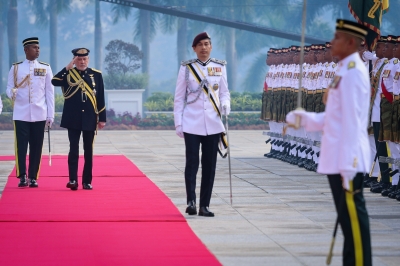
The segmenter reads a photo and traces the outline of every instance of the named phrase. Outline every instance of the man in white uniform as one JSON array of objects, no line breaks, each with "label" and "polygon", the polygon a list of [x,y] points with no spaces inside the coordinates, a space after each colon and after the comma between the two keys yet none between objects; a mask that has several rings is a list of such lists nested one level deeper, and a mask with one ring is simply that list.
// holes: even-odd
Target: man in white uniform
[{"label": "man in white uniform", "polygon": [[[16,141],[15,146],[16,166],[17,176],[20,180],[19,187],[24,187],[28,186],[26,175],[28,174],[29,180],[29,187],[38,187],[37,180],[39,173],[44,135],[45,126],[51,127],[54,120],[54,88],[51,82],[53,75],[49,64],[37,61],[40,52],[39,41],[37,37],[24,39],[23,43],[26,59],[18,63],[14,63],[9,72],[6,95],[13,100],[13,116]],[[29,168],[27,174],[26,167],[26,157],[29,142]]]},{"label": "man in white uniform", "polygon": [[210,54],[212,50],[211,37],[205,32],[197,35],[194,39],[192,45],[193,51],[197,54],[197,59],[193,59],[182,63],[178,74],[174,102],[174,118],[176,131],[177,135],[185,140],[186,152],[185,181],[188,207],[186,209],[186,213],[193,215],[197,214],[196,203],[196,177],[199,166],[199,150],[201,145],[202,157],[201,155],[202,175],[200,193],[199,216],[213,217],[214,213],[209,210],[209,206],[212,192],[216,168],[217,156],[220,141],[224,142],[224,133],[225,129],[221,119],[222,114],[228,115],[230,111],[230,94],[228,88],[225,61],[210,58]]},{"label": "man in white uniform", "polygon": [[368,169],[370,161],[370,152],[367,132],[368,122],[369,102],[371,90],[368,72],[357,51],[360,44],[367,34],[367,28],[355,22],[338,19],[336,26],[336,32],[332,44],[332,55],[340,60],[336,74],[328,89],[325,112],[319,113],[300,111],[296,110],[288,114],[287,119],[288,123],[295,123],[296,116],[301,116],[301,125],[309,131],[323,131],[318,169],[318,173],[327,174],[344,237],[343,260],[343,265],[372,265],[369,220],[363,195],[363,178]]}]

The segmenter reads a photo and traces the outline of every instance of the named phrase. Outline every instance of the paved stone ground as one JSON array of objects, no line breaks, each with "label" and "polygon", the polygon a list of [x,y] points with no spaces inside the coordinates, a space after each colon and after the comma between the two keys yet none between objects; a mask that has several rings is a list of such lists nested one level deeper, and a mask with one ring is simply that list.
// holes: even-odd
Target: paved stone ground
[{"label": "paved stone ground", "polygon": [[[187,219],[192,229],[224,265],[324,265],[330,242],[336,216],[328,183],[325,177],[273,159],[268,159],[261,156],[270,149],[264,142],[266,137],[259,131],[230,131],[232,157],[233,206],[230,205],[228,167],[228,159],[219,159],[214,189],[210,208],[217,216],[213,218],[185,215],[186,200],[183,175],[184,167],[184,141],[177,137],[173,131],[100,131],[95,142],[95,154],[123,154],[129,158],[157,185],[162,189]],[[374,265],[400,265],[400,203],[366,191],[365,195],[370,216]],[[52,136],[52,154],[68,154],[67,131],[53,131]],[[0,155],[13,155],[13,131],[0,131]],[[0,162],[0,191],[2,191],[8,176],[13,167],[14,162]],[[343,239],[339,230],[334,251],[333,265],[341,265],[341,251]],[[48,148],[46,139],[43,149],[46,155]],[[95,179],[93,185],[96,190]]]}]

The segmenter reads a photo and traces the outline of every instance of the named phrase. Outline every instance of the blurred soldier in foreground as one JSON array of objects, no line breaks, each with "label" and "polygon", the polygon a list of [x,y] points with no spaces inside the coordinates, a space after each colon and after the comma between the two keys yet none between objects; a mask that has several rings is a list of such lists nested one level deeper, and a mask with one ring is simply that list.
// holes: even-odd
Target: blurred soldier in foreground
[{"label": "blurred soldier in foreground", "polygon": [[187,204],[186,213],[193,215],[197,214],[196,203],[196,177],[199,166],[199,154],[200,144],[202,153],[201,157],[202,173],[200,193],[200,203],[199,216],[213,217],[214,213],[209,210],[209,206],[214,182],[217,158],[217,154],[219,150],[218,144],[224,141],[224,133],[225,129],[221,119],[221,114],[229,115],[230,109],[230,94],[228,89],[226,68],[225,67],[226,61],[219,60],[209,57],[212,49],[210,36],[206,32],[202,32],[193,39],[192,47],[198,58],[182,62],[178,75],[174,103],[174,115],[176,132],[179,137],[184,138],[186,150],[185,181],[187,198]]},{"label": "blurred soldier in foreground", "polygon": [[51,127],[54,120],[54,88],[51,83],[51,79],[53,75],[49,64],[37,61],[40,53],[39,40],[37,37],[28,38],[23,41],[24,51],[27,58],[22,62],[14,63],[9,72],[7,87],[7,96],[12,99],[14,105],[13,110],[13,115],[15,135],[15,146],[16,166],[17,176],[20,180],[19,187],[24,187],[28,186],[26,167],[26,156],[29,143],[29,167],[28,171],[29,183],[29,187],[38,187],[37,179],[39,175],[45,126]]},{"label": "blurred soldier in foreground", "polygon": [[295,124],[297,115],[301,117],[301,125],[305,127],[307,131],[316,131],[323,130],[321,149],[318,168],[318,173],[327,174],[339,220],[344,236],[343,265],[372,265],[369,220],[363,195],[363,182],[364,174],[369,170],[370,152],[367,133],[370,92],[370,85],[368,72],[357,51],[362,40],[367,34],[367,28],[354,22],[338,19],[336,26],[336,32],[332,44],[331,52],[333,56],[339,58],[338,68],[335,76],[328,88],[325,112],[317,113],[297,110],[289,113],[286,118],[288,123]]},{"label": "blurred soldier in foreground", "polygon": [[69,177],[69,181],[66,186],[72,190],[77,190],[78,186],[78,175],[79,143],[81,132],[83,137],[84,157],[84,166],[82,176],[82,183],[83,189],[92,190],[93,146],[94,137],[98,127],[101,130],[106,125],[106,119],[103,78],[101,72],[93,68],[88,68],[89,60],[89,49],[83,48],[72,49],[73,59],[69,64],[53,77],[52,81],[53,85],[61,87],[65,101],[64,104],[62,118],[60,126],[68,129],[68,136],[70,143],[70,149],[68,157]]}]

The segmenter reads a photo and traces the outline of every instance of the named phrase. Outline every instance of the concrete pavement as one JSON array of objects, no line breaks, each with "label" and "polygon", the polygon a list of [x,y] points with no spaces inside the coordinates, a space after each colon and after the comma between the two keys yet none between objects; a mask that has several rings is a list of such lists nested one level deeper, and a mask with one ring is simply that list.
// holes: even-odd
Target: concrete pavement
[{"label": "concrete pavement", "polygon": [[[185,215],[186,199],[183,174],[185,165],[183,140],[176,136],[174,131],[99,131],[95,141],[95,154],[123,154],[133,161],[173,202],[186,218],[191,228],[224,265],[324,265],[331,239],[336,215],[328,183],[326,177],[276,160],[262,157],[270,149],[264,142],[266,138],[261,131],[230,131],[232,161],[233,205],[230,205],[229,190],[228,159],[218,159],[217,172],[210,208],[217,216],[213,218]],[[374,265],[400,265],[400,202],[365,191],[365,196],[370,217]],[[52,131],[52,154],[67,154],[69,146],[66,131]],[[0,155],[12,155],[14,151],[14,136],[12,131],[0,131]],[[0,162],[0,194],[3,189],[7,178],[15,162]],[[332,265],[341,265],[341,252],[343,239],[339,230],[334,251]],[[43,148],[43,153],[48,154],[47,138]],[[200,168],[197,183],[200,184]],[[95,178],[92,184],[96,190]]]}]

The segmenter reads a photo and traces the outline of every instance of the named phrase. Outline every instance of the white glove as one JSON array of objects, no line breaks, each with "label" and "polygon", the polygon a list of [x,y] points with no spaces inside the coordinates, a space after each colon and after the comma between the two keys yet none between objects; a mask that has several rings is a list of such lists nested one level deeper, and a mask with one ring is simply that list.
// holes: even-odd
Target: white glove
[{"label": "white glove", "polygon": [[352,171],[353,170],[348,171],[349,170],[345,171],[340,171],[340,172],[342,179],[342,185],[344,189],[349,190],[350,190],[350,181],[352,181],[356,175],[357,174],[356,170]]},{"label": "white glove", "polygon": [[366,60],[373,60],[376,56],[374,52],[366,51],[364,51],[363,54],[363,59]]},{"label": "white glove", "polygon": [[51,128],[54,121],[54,118],[48,117],[46,120],[46,126],[49,126],[47,127]]},{"label": "white glove", "polygon": [[180,138],[184,138],[184,135],[183,130],[181,125],[178,125],[176,128],[176,133]]},{"label": "white glove", "polygon": [[222,114],[225,115],[229,115],[231,110],[230,106],[230,102],[225,102],[224,104],[223,102]]},{"label": "white glove", "polygon": [[12,90],[12,100],[15,101],[18,91],[19,90],[15,88],[13,89]]},{"label": "white glove", "polygon": [[301,125],[299,126],[306,126],[307,112],[303,110],[295,110],[290,112],[286,115],[286,122],[289,124],[296,124],[296,117],[300,116]]}]

